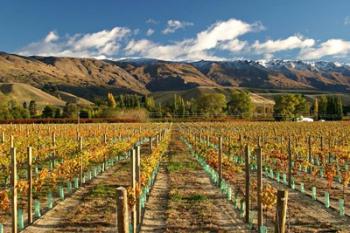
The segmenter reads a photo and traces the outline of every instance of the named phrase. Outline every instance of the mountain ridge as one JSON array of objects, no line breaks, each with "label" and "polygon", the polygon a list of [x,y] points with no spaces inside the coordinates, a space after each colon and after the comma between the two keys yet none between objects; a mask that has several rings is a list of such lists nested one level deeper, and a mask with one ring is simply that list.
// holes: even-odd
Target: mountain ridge
[{"label": "mountain ridge", "polygon": [[350,65],[334,62],[318,61],[314,62],[294,60],[280,60],[276,59],[268,61],[256,60],[208,61],[166,61],[146,58],[113,60],[100,60],[89,58],[52,57],[32,56],[28,57],[15,54],[0,52],[0,83],[25,83],[49,92],[62,91],[90,100],[106,96],[106,92],[119,93],[136,93],[144,95],[160,91],[177,91],[186,90],[198,87],[224,87],[275,90],[305,90],[325,92],[335,92],[346,93],[350,92]]}]

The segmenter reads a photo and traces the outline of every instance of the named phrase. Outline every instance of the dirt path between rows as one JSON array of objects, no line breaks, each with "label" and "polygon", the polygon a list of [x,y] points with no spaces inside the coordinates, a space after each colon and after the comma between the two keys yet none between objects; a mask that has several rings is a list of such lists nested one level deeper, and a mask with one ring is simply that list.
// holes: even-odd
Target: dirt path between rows
[{"label": "dirt path between rows", "polygon": [[174,130],[167,155],[164,158],[157,177],[155,185],[151,192],[149,200],[146,206],[143,224],[141,228],[141,232],[238,232],[251,232],[246,227],[239,215],[233,208],[232,204],[230,204],[220,192],[218,188],[211,183],[207,175],[197,162],[190,154],[185,144],[180,141],[179,134]]},{"label": "dirt path between rows", "polygon": [[115,223],[116,219],[116,204],[115,189],[120,186],[128,185],[129,180],[128,161],[123,161],[101,175],[95,178],[92,182],[81,188],[70,197],[61,202],[32,225],[26,228],[23,233],[66,232],[116,232],[116,227]]}]

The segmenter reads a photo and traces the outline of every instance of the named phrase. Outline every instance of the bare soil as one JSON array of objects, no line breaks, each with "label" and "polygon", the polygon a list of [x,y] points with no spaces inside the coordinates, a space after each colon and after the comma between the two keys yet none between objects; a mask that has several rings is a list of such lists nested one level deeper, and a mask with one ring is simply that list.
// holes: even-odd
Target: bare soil
[{"label": "bare soil", "polygon": [[211,183],[207,175],[194,158],[190,154],[185,144],[180,141],[178,134],[174,131],[171,140],[167,156],[162,163],[154,188],[151,192],[149,201],[146,205],[146,209],[144,217],[144,223],[140,232],[251,232],[244,223],[232,206],[220,192],[218,188]]}]

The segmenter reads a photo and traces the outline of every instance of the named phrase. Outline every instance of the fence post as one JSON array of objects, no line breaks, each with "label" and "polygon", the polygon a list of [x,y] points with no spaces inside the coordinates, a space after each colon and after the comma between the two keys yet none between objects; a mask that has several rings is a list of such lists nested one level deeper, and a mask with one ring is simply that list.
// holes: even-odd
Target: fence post
[{"label": "fence post", "polygon": [[80,184],[82,187],[83,183],[83,138],[81,137],[79,137],[79,144],[80,160]]},{"label": "fence post", "polygon": [[129,233],[128,210],[127,191],[124,187],[118,187],[117,190],[117,225],[118,233]]},{"label": "fence post", "polygon": [[259,146],[256,150],[257,162],[257,191],[258,217],[258,230],[263,224],[263,217],[262,198],[262,176],[262,151],[260,147]]},{"label": "fence post", "polygon": [[288,191],[286,190],[278,190],[277,195],[277,199],[276,216],[275,229],[275,233],[285,233],[286,227],[285,228],[286,222],[287,203],[288,201]]},{"label": "fence post", "polygon": [[[312,159],[312,152],[311,139],[311,135],[309,135],[308,140],[308,161],[311,165]],[[308,173],[311,174],[311,167],[308,168]]]},{"label": "fence post", "polygon": [[246,212],[245,219],[246,223],[249,223],[250,213],[250,208],[249,210],[250,202],[250,154],[249,147],[247,144],[245,147],[245,176],[246,180],[245,187],[245,208]]},{"label": "fence post", "polygon": [[[140,151],[140,146],[137,146],[136,155],[136,182],[138,190],[141,190],[141,183],[140,174],[141,176],[140,169],[141,156]],[[140,226],[141,222],[141,210],[142,212],[141,205],[141,201],[140,196],[139,194],[136,200],[137,218],[137,226]]]},{"label": "fence post", "polygon": [[[131,167],[131,174],[132,172],[131,179],[131,185],[134,196],[136,193],[136,151],[134,147],[132,150]],[[131,211],[131,215],[132,231],[130,232],[136,233],[137,216],[136,213],[136,205],[133,205]]]},{"label": "fence post", "polygon": [[152,138],[150,135],[149,140],[149,147],[150,153],[152,153],[153,147],[152,142]]},{"label": "fence post", "polygon": [[[18,232],[17,219],[17,175],[16,152],[16,148],[12,147],[11,146],[10,152],[11,150],[11,176],[12,196],[12,220],[12,233],[16,233]],[[14,137],[12,136],[11,136],[12,138]]]},{"label": "fence post", "polygon": [[219,139],[219,151],[218,162],[219,162],[218,166],[219,180],[219,184],[218,184],[220,188],[222,181],[222,136],[220,136]]},{"label": "fence post", "polygon": [[56,151],[56,136],[54,131],[52,134],[52,166],[54,169],[55,165]]},{"label": "fence post", "polygon": [[291,140],[289,136],[288,143],[288,185],[291,189],[292,185],[292,159],[291,144]]},{"label": "fence post", "polygon": [[32,204],[33,193],[32,180],[32,147],[28,147],[27,149],[28,161],[28,186],[29,184],[28,191],[28,211],[27,209],[28,215],[28,224],[31,224],[33,221]]}]

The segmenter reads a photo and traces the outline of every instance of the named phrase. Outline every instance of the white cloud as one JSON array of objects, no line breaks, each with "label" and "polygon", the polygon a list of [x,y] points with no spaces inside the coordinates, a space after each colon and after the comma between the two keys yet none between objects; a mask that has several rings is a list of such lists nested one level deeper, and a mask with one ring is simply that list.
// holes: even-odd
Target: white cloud
[{"label": "white cloud", "polygon": [[71,36],[67,36],[61,39],[56,32],[51,32],[42,40],[38,42],[32,43],[25,47],[18,52],[23,55],[59,56],[89,57],[102,58],[112,56],[117,52],[120,47],[120,41],[130,34],[132,32],[127,28],[120,27],[116,27],[110,30],[104,30],[97,32],[93,33],[81,34],[75,34]]},{"label": "white cloud", "polygon": [[291,36],[285,39],[273,40],[266,40],[268,41],[262,43],[258,41],[257,41],[251,46],[253,50],[260,54],[271,54],[276,52],[295,49],[299,49],[308,48],[314,46],[316,40],[312,39],[304,38],[305,37],[298,35],[294,35],[296,36]]},{"label": "white cloud", "polygon": [[239,39],[236,39],[229,41],[226,43],[222,43],[219,49],[226,50],[233,52],[237,52],[241,51],[248,46],[248,42],[244,41],[240,41]]},{"label": "white cloud", "polygon": [[55,41],[59,39],[59,36],[56,32],[52,31],[51,32],[50,31],[46,37],[45,37],[44,41],[47,43]]},{"label": "white cloud", "polygon": [[193,23],[189,22],[182,21],[176,20],[169,20],[168,19],[166,28],[161,32],[164,34],[168,34],[173,33],[179,29],[181,29],[189,26],[193,26]]},{"label": "white cloud", "polygon": [[309,48],[301,50],[299,57],[302,59],[312,60],[317,59],[319,59],[326,56],[337,56],[350,54],[350,41],[346,41],[341,39],[330,39],[325,42],[321,43],[317,48]]},{"label": "white cloud", "polygon": [[169,44],[162,45],[162,44],[155,43],[149,40],[131,40],[125,49],[127,55],[139,56],[169,60],[197,60],[201,59],[222,60],[222,58],[213,55],[210,50],[217,48],[225,49],[231,46],[231,51],[238,51],[245,46],[245,42],[241,42],[237,40],[237,37],[252,31],[261,30],[262,28],[261,24],[249,24],[239,20],[233,19],[228,19],[230,20],[217,22],[208,28],[208,29],[198,33],[195,38],[186,39]]},{"label": "white cloud", "polygon": [[152,36],[150,35],[154,34],[155,30],[151,28],[149,28],[146,32],[147,37],[148,36]]},{"label": "white cloud", "polygon": [[146,20],[146,23],[149,24],[158,24],[159,22],[157,20],[150,18]]}]

